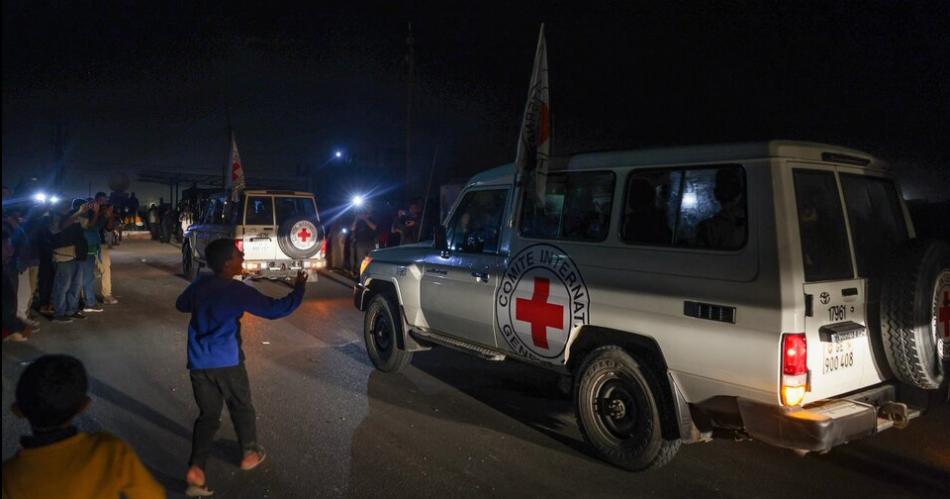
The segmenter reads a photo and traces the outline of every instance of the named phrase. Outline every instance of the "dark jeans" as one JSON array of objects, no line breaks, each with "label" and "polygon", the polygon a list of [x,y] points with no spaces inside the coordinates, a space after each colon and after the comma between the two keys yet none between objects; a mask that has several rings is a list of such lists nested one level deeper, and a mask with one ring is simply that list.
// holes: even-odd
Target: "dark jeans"
[{"label": "dark jeans", "polygon": [[82,282],[84,262],[73,260],[66,262],[56,262],[52,299],[55,316],[71,316],[79,311],[79,296]]},{"label": "dark jeans", "polygon": [[242,450],[247,451],[257,449],[256,434],[255,410],[252,404],[249,383],[245,367],[243,363],[236,366],[210,369],[194,369],[189,371],[195,399],[199,409],[199,415],[194,424],[192,448],[189,464],[205,469],[207,459],[210,454],[214,437],[220,425],[220,420],[223,403],[227,404],[229,413]]}]

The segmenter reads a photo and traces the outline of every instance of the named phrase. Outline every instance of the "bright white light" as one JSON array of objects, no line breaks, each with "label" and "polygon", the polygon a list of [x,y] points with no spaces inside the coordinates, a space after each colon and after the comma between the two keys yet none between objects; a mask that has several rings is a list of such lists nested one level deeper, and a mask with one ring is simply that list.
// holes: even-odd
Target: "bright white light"
[{"label": "bright white light", "polygon": [[682,207],[688,209],[695,207],[697,203],[697,195],[693,192],[688,192],[683,194]]},{"label": "bright white light", "polygon": [[344,227],[343,229],[342,227],[341,233],[344,234],[348,234],[348,229]]},{"label": "bright white light", "polygon": [[363,196],[361,195],[354,195],[352,198],[352,204],[357,207],[359,207],[363,205],[365,200]]},{"label": "bright white light", "polygon": [[54,203],[58,203],[60,200],[61,199],[57,196],[54,195],[49,198],[49,200],[50,202],[56,204]]},{"label": "bright white light", "polygon": [[35,193],[33,197],[35,201],[42,203],[45,203],[47,200],[47,195],[43,193]]},{"label": "bright white light", "polygon": [[342,156],[342,152],[340,151],[336,151],[334,154],[335,157],[337,158],[341,158]]}]

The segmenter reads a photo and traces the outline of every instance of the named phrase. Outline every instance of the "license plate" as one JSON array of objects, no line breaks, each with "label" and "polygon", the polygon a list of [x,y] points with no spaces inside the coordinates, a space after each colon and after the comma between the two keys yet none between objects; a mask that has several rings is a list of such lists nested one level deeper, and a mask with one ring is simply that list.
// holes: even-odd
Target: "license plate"
[{"label": "license plate", "polygon": [[246,251],[263,251],[267,249],[270,241],[266,240],[256,240],[252,239],[246,242]]},{"label": "license plate", "polygon": [[848,339],[846,340],[831,343],[825,342],[820,343],[823,350],[823,355],[822,374],[830,374],[855,367],[855,339]]}]

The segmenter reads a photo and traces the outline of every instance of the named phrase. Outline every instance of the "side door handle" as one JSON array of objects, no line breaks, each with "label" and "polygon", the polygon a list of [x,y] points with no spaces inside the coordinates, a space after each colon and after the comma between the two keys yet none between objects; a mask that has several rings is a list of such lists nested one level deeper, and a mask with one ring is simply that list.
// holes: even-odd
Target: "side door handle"
[{"label": "side door handle", "polygon": [[489,272],[484,272],[474,271],[470,274],[474,277],[475,277],[477,282],[482,282],[487,283],[489,279]]}]

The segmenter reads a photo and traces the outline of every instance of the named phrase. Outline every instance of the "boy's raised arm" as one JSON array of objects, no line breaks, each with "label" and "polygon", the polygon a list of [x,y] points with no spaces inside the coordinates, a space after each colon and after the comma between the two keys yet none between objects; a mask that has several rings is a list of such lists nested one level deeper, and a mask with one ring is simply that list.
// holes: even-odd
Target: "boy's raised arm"
[{"label": "boy's raised arm", "polygon": [[243,290],[241,297],[243,307],[247,312],[257,316],[269,319],[277,319],[289,315],[301,304],[305,289],[304,285],[296,285],[291,293],[284,297],[278,299],[267,296],[261,293],[257,290],[249,286],[242,286]]}]

